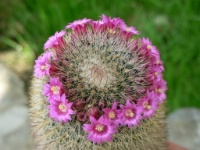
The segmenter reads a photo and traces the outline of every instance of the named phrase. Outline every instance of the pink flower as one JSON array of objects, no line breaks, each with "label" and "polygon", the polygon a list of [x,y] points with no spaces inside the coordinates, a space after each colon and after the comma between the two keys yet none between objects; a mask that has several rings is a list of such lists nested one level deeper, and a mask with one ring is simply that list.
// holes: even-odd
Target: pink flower
[{"label": "pink flower", "polygon": [[158,80],[160,81],[156,81],[154,86],[153,87],[155,91],[157,97],[159,101],[159,102],[163,102],[166,98],[165,90],[166,91],[167,90],[166,81],[165,81],[162,79]]},{"label": "pink flower", "polygon": [[111,17],[105,16],[107,15],[102,14],[101,19],[102,17],[102,20],[104,23],[108,23],[112,21]]},{"label": "pink flower", "polygon": [[64,93],[62,96],[57,98],[53,101],[50,101],[50,105],[48,106],[49,110],[50,117],[54,119],[55,121],[59,121],[60,123],[65,122],[66,124],[69,120],[73,119],[71,117],[72,114],[76,114],[75,113],[71,108],[72,104],[74,103],[70,102],[72,103],[69,103],[67,98],[66,100],[66,96]]},{"label": "pink flower", "polygon": [[129,128],[133,127],[131,126],[136,126],[140,123],[140,119],[142,119],[142,118],[141,114],[142,110],[140,107],[136,107],[136,106],[133,102],[132,105],[128,99],[126,102],[126,103],[125,107],[124,105],[120,105],[121,109],[122,109],[121,112],[121,123],[123,126],[128,125]]},{"label": "pink flower", "polygon": [[51,66],[50,61],[51,58],[53,58],[53,54],[50,52],[45,52],[41,57],[40,55],[36,61],[35,60],[34,71],[34,76],[39,77],[37,78],[45,76],[49,76],[49,70]]},{"label": "pink flower", "polygon": [[139,34],[139,30],[138,32],[134,27],[127,27],[127,26],[122,19],[118,18],[115,18],[111,19],[111,17],[109,17],[103,14],[102,17],[101,15],[102,20],[108,29],[109,28],[108,32],[109,31],[111,33],[115,33],[114,29],[115,30],[117,28],[118,28],[122,29],[123,35],[124,33],[127,34],[132,34],[130,35],[135,34]]},{"label": "pink flower", "polygon": [[134,34],[138,35],[139,33],[140,32],[136,30],[135,27],[127,27],[126,25],[122,25],[124,26],[121,26],[122,31],[128,33]]},{"label": "pink flower", "polygon": [[44,45],[44,49],[51,48],[55,47],[53,46],[58,46],[62,41],[62,37],[67,33],[64,31],[59,31],[61,32],[56,32],[53,36],[49,37],[47,41]]},{"label": "pink flower", "polygon": [[151,66],[151,68],[148,73],[147,76],[147,78],[150,80],[148,81],[153,81],[154,82],[161,79],[162,77],[162,71],[163,71],[161,67],[157,65],[153,65],[155,66]]},{"label": "pink flower", "polygon": [[113,18],[112,21],[113,24],[117,27],[125,26],[126,25],[124,21],[122,19],[118,18]]},{"label": "pink flower", "polygon": [[44,88],[43,92],[46,97],[47,95],[50,101],[55,99],[56,98],[60,97],[62,90],[62,81],[61,83],[58,77],[54,78],[50,78],[50,82],[49,84],[45,84],[44,87]]},{"label": "pink flower", "polygon": [[107,31],[112,34],[116,33],[116,31],[115,30],[121,26],[125,25],[124,21],[123,20],[119,18],[115,18],[111,19],[111,17],[109,17],[103,14],[102,17],[101,15],[102,20],[95,21],[91,21],[90,23],[94,31],[97,32]]},{"label": "pink flower", "polygon": [[120,117],[120,110],[117,110],[117,102],[115,101],[112,106],[112,108],[105,108],[103,109],[104,113],[104,118],[108,119],[112,124],[117,125],[119,124],[121,120]]},{"label": "pink flower", "polygon": [[118,27],[126,25],[125,24],[123,20],[119,18],[115,18],[111,19],[111,17],[109,17],[103,14],[101,17],[102,18],[102,22],[108,26],[110,26],[115,27],[113,26]]},{"label": "pink flower", "polygon": [[141,43],[142,41],[142,48],[146,48],[144,49],[148,50],[154,55],[158,57],[159,57],[159,53],[155,46],[152,45],[151,41],[147,38],[142,38]]},{"label": "pink flower", "polygon": [[150,92],[148,91],[147,90],[146,95],[145,97],[138,100],[138,102],[137,107],[141,107],[143,111],[143,118],[149,118],[154,114],[155,114],[158,107],[158,103],[157,98],[154,92]]},{"label": "pink flower", "polygon": [[84,26],[91,21],[91,19],[87,19],[85,18],[81,20],[77,20],[72,23],[70,23],[70,24],[66,26],[66,30],[67,29],[71,28],[74,29],[79,26],[85,27]]},{"label": "pink flower", "polygon": [[164,71],[163,62],[159,59],[158,58],[155,62],[154,66],[158,67],[161,71]]},{"label": "pink flower", "polygon": [[115,127],[111,125],[109,121],[101,116],[97,121],[94,117],[90,117],[90,120],[91,124],[83,124],[83,129],[87,132],[89,133],[87,137],[87,139],[95,143],[103,144],[101,143],[105,142],[109,142],[112,141],[112,136],[116,131]]},{"label": "pink flower", "polygon": [[122,26],[126,26],[125,25],[124,21],[119,18],[115,18],[111,19],[111,17],[109,17],[103,14],[101,17],[102,19],[103,28],[107,29],[109,33],[113,34],[117,31],[114,31]]},{"label": "pink flower", "polygon": [[91,21],[90,23],[91,27],[92,25],[93,31],[97,32],[101,32],[102,28],[102,27],[104,23],[102,20],[97,20],[99,21]]}]

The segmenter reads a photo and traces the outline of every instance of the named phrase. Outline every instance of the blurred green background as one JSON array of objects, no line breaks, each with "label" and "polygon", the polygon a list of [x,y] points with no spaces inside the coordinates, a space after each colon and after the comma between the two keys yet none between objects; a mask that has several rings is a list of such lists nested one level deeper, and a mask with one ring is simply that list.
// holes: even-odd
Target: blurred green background
[{"label": "blurred green background", "polygon": [[101,14],[105,14],[109,16],[122,18],[128,25],[136,27],[142,34],[140,36],[149,37],[161,52],[161,56],[165,67],[164,77],[168,84],[167,99],[168,111],[171,112],[179,108],[192,106],[195,107],[200,107],[200,48],[198,43],[200,43],[200,0],[170,0],[166,1],[156,0],[102,0],[1,0],[0,5],[0,54],[9,50],[20,52],[20,55],[25,55],[29,62],[33,62],[36,57],[43,52],[43,45],[49,36],[62,29],[69,23],[77,19],[87,18],[98,19]]}]

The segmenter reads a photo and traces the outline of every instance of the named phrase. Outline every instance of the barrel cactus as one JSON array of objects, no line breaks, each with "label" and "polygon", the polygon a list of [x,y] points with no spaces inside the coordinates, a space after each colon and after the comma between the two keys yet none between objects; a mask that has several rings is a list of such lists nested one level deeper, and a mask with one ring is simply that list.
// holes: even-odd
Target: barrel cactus
[{"label": "barrel cactus", "polygon": [[84,19],[75,21],[66,26],[65,30],[63,30],[50,37],[44,45],[44,52],[35,62],[34,73],[30,90],[30,116],[34,140],[37,149],[50,149],[54,150],[67,149],[79,150],[86,149],[113,149],[148,150],[159,150],[166,149],[166,142],[165,103],[166,96],[165,92],[167,88],[162,73],[164,69],[159,53],[157,49],[148,38],[139,37],[139,32],[133,27],[128,27],[122,19],[118,18],[112,18],[102,15],[100,20],[95,21],[90,19]]}]

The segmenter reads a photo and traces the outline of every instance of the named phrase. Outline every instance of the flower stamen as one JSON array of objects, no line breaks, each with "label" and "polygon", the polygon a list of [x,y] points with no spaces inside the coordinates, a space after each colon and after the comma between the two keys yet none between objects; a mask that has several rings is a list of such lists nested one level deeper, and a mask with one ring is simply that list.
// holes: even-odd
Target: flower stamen
[{"label": "flower stamen", "polygon": [[151,105],[149,105],[148,101],[144,101],[143,103],[143,107],[149,110],[151,109]]},{"label": "flower stamen", "polygon": [[65,106],[62,102],[61,105],[60,103],[58,107],[61,112],[67,112],[67,109],[66,104]]},{"label": "flower stamen", "polygon": [[114,111],[110,111],[108,114],[109,119],[115,119],[116,117],[116,115]]},{"label": "flower stamen", "polygon": [[104,130],[104,125],[102,124],[97,124],[95,128],[96,131],[101,132]]},{"label": "flower stamen", "polygon": [[44,70],[48,69],[48,68],[47,64],[43,65],[42,64],[41,69]]},{"label": "flower stamen", "polygon": [[135,115],[131,109],[127,109],[125,113],[125,116],[131,118],[133,118]]},{"label": "flower stamen", "polygon": [[116,31],[112,29],[108,29],[108,32],[112,34],[115,34],[116,32]]},{"label": "flower stamen", "polygon": [[161,89],[157,89],[158,94],[159,93],[162,93],[164,91]]},{"label": "flower stamen", "polygon": [[151,45],[147,45],[147,49],[151,50],[150,49],[153,47]]},{"label": "flower stamen", "polygon": [[54,94],[59,94],[60,88],[59,86],[53,86],[52,85],[51,90],[53,93]]},{"label": "flower stamen", "polygon": [[149,105],[146,107],[149,111],[151,109],[151,105]]},{"label": "flower stamen", "polygon": [[126,31],[129,32],[132,30],[130,28],[126,28]]}]

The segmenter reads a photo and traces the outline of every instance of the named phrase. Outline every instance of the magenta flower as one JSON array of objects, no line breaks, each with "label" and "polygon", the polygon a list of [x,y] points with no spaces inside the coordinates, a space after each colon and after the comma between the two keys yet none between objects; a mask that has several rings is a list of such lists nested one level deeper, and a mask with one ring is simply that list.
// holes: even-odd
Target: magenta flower
[{"label": "magenta flower", "polygon": [[165,90],[166,91],[167,90],[166,81],[165,81],[161,79],[160,80],[156,82],[154,86],[155,92],[158,98],[159,102],[163,102],[166,98]]},{"label": "magenta flower", "polygon": [[121,26],[122,31],[126,33],[134,34],[138,35],[139,33],[140,32],[136,30],[135,27],[127,27],[126,25],[122,25],[124,26]]},{"label": "magenta flower", "polygon": [[147,75],[147,77],[149,80],[154,82],[159,81],[162,79],[162,71],[163,71],[161,67],[157,65],[153,65],[155,66],[152,66]]},{"label": "magenta flower", "polygon": [[154,55],[158,57],[159,57],[159,53],[155,46],[153,46],[151,41],[147,38],[142,38],[141,42],[142,40],[142,47],[146,49],[147,50],[148,50]]},{"label": "magenta flower", "polygon": [[111,125],[111,123],[106,119],[102,117],[104,116],[101,116],[97,121],[94,117],[90,117],[90,120],[91,124],[83,124],[83,129],[87,132],[89,133],[87,137],[87,139],[95,143],[103,144],[101,143],[105,142],[109,142],[112,141],[112,136],[116,131],[115,127]]},{"label": "magenta flower", "polygon": [[109,17],[103,14],[101,17],[102,18],[102,22],[108,26],[109,27],[118,27],[118,28],[122,26],[125,26],[125,24],[123,20],[119,18],[115,18],[111,19],[111,17]]},{"label": "magenta flower", "polygon": [[127,99],[125,107],[124,105],[120,105],[121,109],[122,109],[121,112],[121,123],[123,126],[128,125],[129,129],[130,128],[133,126],[137,126],[140,122],[140,121],[142,118],[141,114],[142,110],[143,109],[139,107],[135,107],[137,106],[133,103],[130,103],[129,99],[128,101]]},{"label": "magenta flower", "polygon": [[35,59],[34,72],[34,76],[39,77],[37,78],[45,76],[49,76],[49,70],[51,66],[50,61],[51,58],[53,58],[53,54],[50,52],[45,52],[41,57],[40,55],[36,61]]},{"label": "magenta flower", "polygon": [[163,62],[159,59],[158,58],[155,62],[154,66],[158,67],[161,71],[164,71]]},{"label": "magenta flower", "polygon": [[54,119],[55,121],[59,121],[60,123],[64,122],[66,123],[70,120],[72,119],[71,116],[72,115],[76,113],[71,109],[71,107],[73,103],[71,102],[69,103],[67,98],[66,100],[66,96],[64,93],[61,97],[57,97],[54,101],[50,101],[50,105],[48,106],[49,110],[50,117]]},{"label": "magenta flower", "polygon": [[72,23],[70,23],[70,24],[66,26],[66,30],[67,29],[71,28],[74,29],[79,26],[84,26],[92,20],[90,19],[85,18],[81,20],[77,20]]},{"label": "magenta flower", "polygon": [[115,26],[121,28],[119,27],[126,26],[125,22],[121,19],[119,18],[118,18],[114,18],[113,17],[112,22]]},{"label": "magenta flower", "polygon": [[105,108],[103,109],[104,113],[104,118],[108,119],[111,123],[115,125],[119,125],[120,121],[121,123],[120,114],[120,110],[117,110],[117,102],[115,101],[112,106],[112,108]]},{"label": "magenta flower", "polygon": [[61,81],[60,81],[58,77],[54,78],[50,78],[50,82],[49,84],[45,84],[44,87],[44,88],[43,92],[45,96],[48,96],[49,100],[50,101],[55,99],[56,98],[60,97],[60,96],[62,92],[62,86],[63,86]]},{"label": "magenta flower", "polygon": [[102,27],[104,24],[105,23],[101,20],[97,20],[99,21],[91,21],[90,23],[91,27],[92,25],[93,31],[97,32],[101,32],[102,28]]},{"label": "magenta flower", "polygon": [[102,20],[95,21],[91,21],[90,23],[94,31],[98,32],[107,31],[112,34],[116,33],[116,31],[114,31],[118,28],[120,28],[120,27],[125,25],[124,21],[123,20],[119,18],[115,18],[111,19],[111,18],[103,14],[102,17],[101,15]]},{"label": "magenta flower", "polygon": [[67,33],[64,31],[59,31],[61,32],[56,32],[53,36],[49,37],[47,41],[44,45],[44,49],[51,48],[55,47],[53,46],[58,46],[62,41],[62,37]]},{"label": "magenta flower", "polygon": [[151,118],[149,117],[153,117],[151,116],[155,114],[158,107],[158,101],[156,101],[157,98],[154,92],[151,92],[147,91],[147,93],[145,97],[138,100],[138,102],[137,107],[141,107],[142,109],[143,115],[143,119],[146,118]]},{"label": "magenta flower", "polygon": [[112,22],[112,21],[111,17],[109,17],[103,14],[101,17],[103,22],[106,23]]}]

